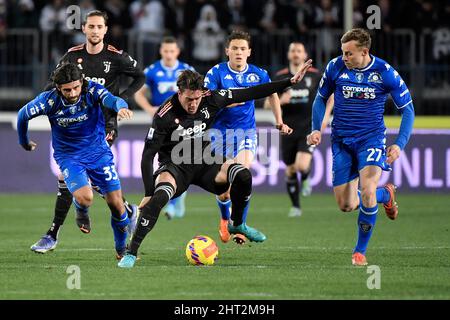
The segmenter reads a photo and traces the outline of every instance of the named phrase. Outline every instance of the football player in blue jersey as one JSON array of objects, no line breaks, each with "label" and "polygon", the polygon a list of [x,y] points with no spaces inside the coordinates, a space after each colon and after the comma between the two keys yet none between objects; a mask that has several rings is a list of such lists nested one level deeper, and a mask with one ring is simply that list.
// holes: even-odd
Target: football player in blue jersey
[{"label": "football player in blue jersey", "polygon": [[[135,94],[135,100],[139,106],[153,117],[161,104],[179,90],[176,84],[179,75],[182,71],[188,69],[194,71],[194,68],[187,64],[177,59],[180,54],[180,50],[177,41],[174,37],[169,36],[164,38],[161,43],[160,50],[161,59],[147,67],[144,72],[146,78],[145,83]],[[184,217],[185,211],[185,201],[186,193],[184,193],[177,198],[171,199],[164,210],[165,214],[168,219]],[[146,97],[150,91],[150,100]]]},{"label": "football player in blue jersey", "polygon": [[[104,117],[102,111],[102,106],[116,111],[120,119],[130,119],[132,114],[124,100],[113,95],[101,85],[94,82],[85,80],[81,70],[73,63],[62,64],[55,72],[52,78],[56,88],[44,92],[21,108],[18,114],[17,127],[20,145],[27,151],[34,151],[37,145],[28,138],[28,121],[40,115],[47,115],[51,126],[53,154],[55,160],[64,176],[64,180],[73,197],[73,201],[78,210],[87,212],[93,201],[93,193],[90,182],[99,187],[111,211],[111,225],[113,229],[117,258],[121,258],[126,249],[126,241],[130,220],[124,206],[119,178],[115,168],[113,155],[106,140]],[[47,244],[42,246],[43,253],[54,249],[58,242],[49,235],[46,235]]]},{"label": "football player in blue jersey", "polygon": [[[335,197],[340,209],[345,212],[359,209],[358,224],[358,239],[352,255],[352,265],[367,265],[366,251],[376,220],[379,202],[383,204],[388,218],[397,219],[398,209],[395,199],[395,187],[392,183],[382,187],[377,187],[382,171],[391,171],[390,165],[397,159],[409,140],[412,131],[414,119],[414,109],[410,92],[398,72],[385,61],[370,54],[371,38],[368,32],[360,28],[347,31],[341,38],[342,55],[330,61],[322,77],[313,106],[312,123],[312,131],[306,141],[311,145],[319,145],[321,141],[321,125],[325,110],[325,103],[329,96],[334,92],[334,116],[332,124],[333,183]],[[399,133],[394,143],[386,148],[386,130],[383,117],[385,102],[389,93],[402,117]]]},{"label": "football player in blue jersey", "polygon": [[[245,102],[240,108],[228,108],[223,110],[217,115],[213,128],[221,132],[220,138],[216,135],[212,136],[213,148],[218,152],[222,153],[227,157],[232,158],[249,169],[256,154],[257,141],[254,100]],[[205,87],[212,90],[244,88],[266,83],[271,81],[267,71],[246,62],[251,53],[250,42],[250,35],[242,31],[234,31],[228,36],[225,51],[229,61],[218,64],[209,70],[205,78]],[[221,214],[221,220],[219,230],[220,237],[222,242],[229,242],[230,236],[228,229],[231,202],[229,191],[216,197]],[[278,95],[275,93],[268,97],[275,117],[276,127],[283,134],[292,134],[292,129],[283,123]],[[255,233],[259,233],[257,238],[261,241],[265,240],[266,236],[255,229]],[[242,218],[245,224],[248,210],[248,203]]]},{"label": "football player in blue jersey", "polygon": [[[85,79],[101,84],[112,94],[120,97],[126,101],[144,84],[145,77],[142,71],[138,66],[136,61],[127,53],[103,41],[108,29],[108,17],[105,12],[94,10],[87,13],[82,25],[82,30],[85,35],[85,42],[69,49],[59,62],[57,67],[66,63],[75,63],[82,72]],[[45,253],[47,247],[53,247],[49,242],[50,237],[56,244],[59,238],[59,234],[72,204],[72,196],[64,181],[63,175],[59,172],[57,176],[58,180],[58,190],[55,204],[52,224],[44,236],[31,246],[31,250],[40,253]],[[107,144],[112,146],[118,136],[117,114],[114,110],[103,108]],[[90,218],[87,211],[75,210],[75,219],[76,223],[82,233],[87,234],[91,232]],[[135,223],[138,212],[137,205],[129,203],[124,199],[124,203],[130,220]],[[122,76],[133,79],[128,85],[122,88],[120,84]],[[54,87],[53,81],[49,81],[44,91],[48,91]],[[98,192],[101,190],[92,184],[93,189]]]}]

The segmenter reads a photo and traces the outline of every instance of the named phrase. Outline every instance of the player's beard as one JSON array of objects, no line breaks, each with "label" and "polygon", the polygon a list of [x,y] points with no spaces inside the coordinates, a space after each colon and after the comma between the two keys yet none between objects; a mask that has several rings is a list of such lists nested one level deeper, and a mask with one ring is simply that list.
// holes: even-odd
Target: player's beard
[{"label": "player's beard", "polygon": [[99,37],[96,37],[97,40],[93,40],[92,36],[91,38],[89,38],[87,39],[89,43],[93,46],[97,45],[103,41],[104,40]]},{"label": "player's beard", "polygon": [[65,98],[66,100],[69,104],[73,104],[77,102],[79,98],[79,96],[71,98]]}]

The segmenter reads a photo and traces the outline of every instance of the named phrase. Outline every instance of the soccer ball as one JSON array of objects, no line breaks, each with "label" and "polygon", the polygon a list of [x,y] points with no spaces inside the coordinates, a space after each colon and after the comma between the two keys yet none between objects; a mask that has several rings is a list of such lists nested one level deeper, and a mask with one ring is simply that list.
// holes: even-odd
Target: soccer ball
[{"label": "soccer ball", "polygon": [[189,241],[186,247],[186,257],[190,264],[195,265],[213,265],[218,257],[218,248],[214,240],[207,236],[200,235],[195,237]]}]

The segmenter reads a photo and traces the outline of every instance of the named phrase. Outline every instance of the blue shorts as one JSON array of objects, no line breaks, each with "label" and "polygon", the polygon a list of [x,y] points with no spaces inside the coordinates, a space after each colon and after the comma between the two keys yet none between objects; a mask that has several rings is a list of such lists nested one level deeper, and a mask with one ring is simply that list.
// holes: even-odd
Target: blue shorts
[{"label": "blue shorts", "polygon": [[115,168],[113,156],[111,152],[108,152],[96,161],[91,163],[86,163],[81,160],[69,159],[64,159],[58,162],[58,164],[63,175],[67,186],[70,192],[72,193],[80,188],[90,184],[89,179],[92,183],[92,184],[99,187],[102,194],[104,194],[121,189],[120,181]]},{"label": "blue shorts", "polygon": [[333,157],[332,172],[333,174],[332,179],[334,187],[350,182],[359,176],[359,171],[365,167],[370,165],[379,167],[385,171],[391,171],[391,167],[386,162],[386,148],[385,143],[386,141],[385,134],[350,142],[341,140],[334,140],[332,143],[332,153]]},{"label": "blue shorts", "polygon": [[256,129],[251,129],[246,131],[237,129],[234,135],[222,135],[222,139],[218,139],[212,140],[212,150],[216,153],[218,152],[228,158],[235,158],[240,151],[245,150],[250,150],[255,156],[258,143]]}]

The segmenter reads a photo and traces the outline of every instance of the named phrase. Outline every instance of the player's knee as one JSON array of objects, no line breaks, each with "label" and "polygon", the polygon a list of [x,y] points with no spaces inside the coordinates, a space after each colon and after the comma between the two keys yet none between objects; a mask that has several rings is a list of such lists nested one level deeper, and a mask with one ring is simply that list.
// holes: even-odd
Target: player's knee
[{"label": "player's knee", "polygon": [[310,168],[311,167],[307,164],[301,163],[296,166],[296,171],[301,172],[299,173],[304,174],[308,172]]},{"label": "player's knee", "polygon": [[296,165],[288,165],[286,168],[286,176],[289,177],[294,176],[292,175],[296,174],[297,170],[295,166]]},{"label": "player's knee", "polygon": [[93,194],[88,192],[74,196],[77,202],[80,206],[86,207],[90,207],[92,205],[93,201]]},{"label": "player's knee", "polygon": [[345,200],[340,200],[342,201],[338,201],[338,205],[340,210],[343,212],[349,212],[354,211],[357,207],[357,203],[352,202]]},{"label": "player's knee", "polygon": [[354,210],[353,206],[352,206],[349,204],[345,203],[339,206],[339,207],[342,212],[350,212]]}]

